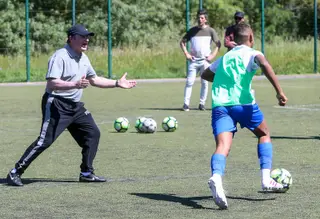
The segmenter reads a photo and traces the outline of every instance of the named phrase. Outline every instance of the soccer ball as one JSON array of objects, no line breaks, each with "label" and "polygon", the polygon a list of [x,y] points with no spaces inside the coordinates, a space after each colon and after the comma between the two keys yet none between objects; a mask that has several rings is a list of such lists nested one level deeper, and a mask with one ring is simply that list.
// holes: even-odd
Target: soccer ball
[{"label": "soccer ball", "polygon": [[141,133],[145,132],[142,130],[143,122],[148,118],[144,117],[139,117],[136,121],[135,126],[135,130],[136,128],[137,132]]},{"label": "soccer ball", "polygon": [[155,132],[157,128],[157,124],[155,120],[151,118],[146,118],[143,122],[142,126],[141,128],[142,132],[147,133],[153,133]]},{"label": "soccer ball", "polygon": [[277,182],[287,187],[286,188],[287,191],[292,184],[292,177],[289,171],[283,168],[278,168],[273,170],[272,170],[270,174],[271,178],[275,180]]},{"label": "soccer ball", "polygon": [[121,117],[117,118],[114,122],[114,127],[117,132],[126,132],[128,129],[130,125],[129,120],[124,117]]},{"label": "soccer ball", "polygon": [[163,121],[162,122],[162,128],[167,132],[174,132],[178,127],[178,122],[174,117],[168,116],[170,117],[165,117]]}]

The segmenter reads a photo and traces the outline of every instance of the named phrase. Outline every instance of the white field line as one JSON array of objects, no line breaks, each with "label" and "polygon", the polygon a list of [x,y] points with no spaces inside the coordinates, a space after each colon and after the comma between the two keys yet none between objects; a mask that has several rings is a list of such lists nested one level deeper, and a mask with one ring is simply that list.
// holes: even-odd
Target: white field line
[{"label": "white field line", "polygon": [[[277,108],[285,110],[289,110],[306,111],[320,111],[320,105],[320,104],[307,104],[305,105],[296,105],[281,107],[283,106],[274,106],[274,108]],[[317,108],[318,106],[319,108]]]}]

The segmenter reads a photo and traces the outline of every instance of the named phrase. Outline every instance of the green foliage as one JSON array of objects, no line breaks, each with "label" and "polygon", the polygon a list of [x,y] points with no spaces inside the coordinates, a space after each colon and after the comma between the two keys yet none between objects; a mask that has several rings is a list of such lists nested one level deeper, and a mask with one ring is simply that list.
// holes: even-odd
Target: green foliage
[{"label": "green foliage", "polygon": [[[152,48],[136,47],[114,48],[112,54],[112,76],[118,78],[125,72],[129,73],[129,78],[181,78],[185,77],[186,67],[186,60],[179,47],[179,42],[177,41],[172,43],[159,45]],[[313,72],[313,54],[311,53],[313,45],[313,39],[308,39],[296,41],[287,40],[280,37],[275,37],[274,42],[266,44],[265,49],[266,56],[277,74],[305,74]],[[25,68],[25,57],[22,55],[15,57],[0,56],[0,82],[10,82],[25,81],[26,77]],[[106,49],[102,49],[96,47],[90,49],[87,53],[98,75],[108,77],[108,54]],[[31,81],[44,81],[45,72],[47,71],[47,63],[51,54],[42,54],[38,53],[31,57]],[[256,42],[255,49],[261,49],[260,38],[256,38]],[[217,56],[221,56],[227,51],[223,47]],[[320,63],[320,58],[318,55],[318,63]]]},{"label": "green foliage", "polygon": [[112,6],[113,14],[112,20],[113,30],[113,37],[114,45],[123,47],[128,45],[133,46],[143,45],[147,47],[153,47],[153,46],[163,42],[169,41],[177,36],[181,28],[174,23],[177,19],[177,15],[182,15],[181,11],[175,9],[177,4],[173,1],[169,0],[161,1],[151,0],[149,1],[137,1],[141,4],[127,4],[131,1],[114,1]]},{"label": "green foliage", "polygon": [[209,1],[203,6],[207,8],[208,8],[209,18],[210,24],[215,28],[225,28],[228,26],[233,24],[234,22],[233,16],[236,11],[243,11],[241,5],[239,5],[239,1],[232,1],[218,0],[216,1]]},{"label": "green foliage", "polygon": [[[112,30],[112,47],[138,47],[152,48],[161,44],[179,40],[185,31],[185,1],[159,0],[113,0],[111,16]],[[47,52],[58,48],[66,40],[65,32],[70,27],[72,20],[72,0],[59,1],[55,0],[30,0],[29,5],[31,52]],[[265,32],[267,41],[273,41],[274,36],[286,36],[294,39],[313,35],[313,0],[267,0],[265,4]],[[25,49],[25,0],[0,0],[0,9],[1,29],[0,38],[0,54],[23,54]],[[221,0],[209,1],[203,1],[203,7],[207,9],[209,14],[209,23],[216,29],[223,29],[234,23],[233,16],[235,11],[240,10],[246,12],[246,19],[253,27],[257,35],[261,32],[261,0]],[[84,24],[97,35],[92,39],[91,45],[106,48],[108,40],[107,33],[108,22],[107,17],[107,0],[76,0],[76,22]],[[199,6],[197,1],[190,1],[191,7],[191,25],[195,24],[196,13]],[[223,32],[218,35],[223,36]]]},{"label": "green foliage", "polygon": [[[300,27],[305,27],[303,28],[299,28],[298,33],[298,35],[304,37],[308,36],[313,35],[314,29],[314,5],[313,7],[314,1],[312,0],[305,0],[301,1],[296,2],[298,10],[294,11],[297,18],[297,25]],[[317,4],[318,12],[317,10],[318,15],[317,19],[318,27],[318,33],[319,35],[320,13],[320,3],[318,0],[318,6]]]},{"label": "green foliage", "polygon": [[18,3],[13,0],[0,0],[0,21],[1,19],[0,26],[1,31],[0,34],[0,53],[4,54],[8,54],[23,53],[25,46],[25,32],[24,28],[25,24],[24,15],[24,9],[23,5]]},{"label": "green foliage", "polygon": [[47,53],[48,52],[52,50],[52,48],[56,48],[61,47],[61,45],[65,40],[66,42],[66,35],[63,22],[55,20],[55,16],[45,16],[44,12],[39,12],[38,14],[37,12],[33,18],[32,26],[31,24],[30,27],[32,51],[38,51]]}]

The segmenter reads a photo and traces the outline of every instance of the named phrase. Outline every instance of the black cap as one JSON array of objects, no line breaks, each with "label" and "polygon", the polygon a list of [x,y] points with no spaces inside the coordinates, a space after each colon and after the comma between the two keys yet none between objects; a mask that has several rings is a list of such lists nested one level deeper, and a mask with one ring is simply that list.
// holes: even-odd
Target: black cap
[{"label": "black cap", "polygon": [[234,15],[235,18],[244,18],[244,13],[239,11],[237,11]]},{"label": "black cap", "polygon": [[70,28],[69,28],[67,32],[68,36],[73,35],[89,36],[94,36],[94,33],[93,32],[89,32],[84,26],[80,24],[75,24],[77,25],[74,25]]}]

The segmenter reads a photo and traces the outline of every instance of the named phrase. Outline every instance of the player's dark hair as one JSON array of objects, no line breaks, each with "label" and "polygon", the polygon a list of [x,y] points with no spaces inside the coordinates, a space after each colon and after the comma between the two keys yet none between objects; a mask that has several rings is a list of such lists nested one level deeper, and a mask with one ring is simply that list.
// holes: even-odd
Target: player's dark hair
[{"label": "player's dark hair", "polygon": [[242,22],[238,24],[234,27],[234,41],[239,45],[243,44],[248,40],[251,30],[251,29],[250,25],[244,22]]},{"label": "player's dark hair", "polygon": [[204,15],[207,21],[208,19],[208,14],[206,10],[204,9],[199,9],[197,13],[197,17],[201,16],[199,15]]}]

